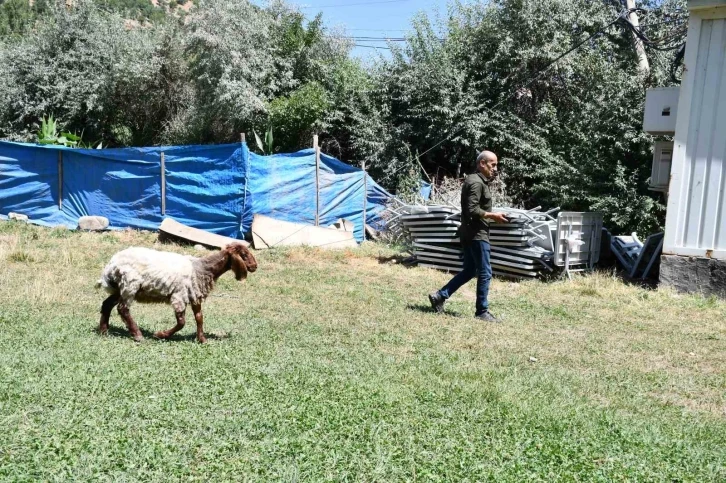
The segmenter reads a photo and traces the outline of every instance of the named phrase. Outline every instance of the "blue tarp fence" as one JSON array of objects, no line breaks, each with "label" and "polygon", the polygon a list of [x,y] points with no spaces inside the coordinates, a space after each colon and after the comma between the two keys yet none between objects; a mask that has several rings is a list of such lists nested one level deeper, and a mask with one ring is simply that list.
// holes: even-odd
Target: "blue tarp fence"
[{"label": "blue tarp fence", "polygon": [[[33,223],[48,226],[64,225],[75,229],[79,217],[87,215],[103,216],[109,219],[111,228],[130,228],[156,230],[164,218],[168,217],[192,227],[234,238],[242,238],[250,229],[254,213],[292,222],[314,224],[317,214],[321,226],[327,226],[342,218],[354,222],[356,241],[364,240],[364,208],[366,223],[380,229],[384,225],[380,215],[391,195],[362,170],[321,153],[317,171],[315,151],[309,148],[296,153],[261,156],[250,152],[246,144],[106,149],[77,149],[0,141],[0,217],[6,218],[10,211],[27,215]],[[162,214],[162,190],[165,210]]]}]

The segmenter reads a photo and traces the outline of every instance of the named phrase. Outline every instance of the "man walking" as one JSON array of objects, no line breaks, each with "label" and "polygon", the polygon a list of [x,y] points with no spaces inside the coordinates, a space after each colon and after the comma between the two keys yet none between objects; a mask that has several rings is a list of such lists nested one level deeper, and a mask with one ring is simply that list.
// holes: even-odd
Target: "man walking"
[{"label": "man walking", "polygon": [[477,278],[476,317],[486,322],[500,322],[489,312],[488,295],[492,274],[490,259],[489,220],[505,224],[508,220],[504,214],[491,212],[492,206],[492,198],[489,183],[497,174],[497,156],[491,151],[482,151],[476,159],[477,173],[467,176],[462,187],[461,200],[461,223],[459,234],[463,250],[463,269],[441,289],[429,295],[430,302],[435,312],[443,312],[445,302],[463,285],[476,276]]}]

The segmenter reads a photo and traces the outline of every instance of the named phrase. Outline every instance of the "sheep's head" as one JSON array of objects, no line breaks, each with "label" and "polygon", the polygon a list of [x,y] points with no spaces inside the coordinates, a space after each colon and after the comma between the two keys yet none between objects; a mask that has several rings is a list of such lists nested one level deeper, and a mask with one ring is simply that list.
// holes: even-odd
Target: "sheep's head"
[{"label": "sheep's head", "polygon": [[250,250],[240,243],[233,243],[226,246],[224,250],[228,253],[230,262],[230,267],[233,271],[237,280],[242,280],[246,278],[248,272],[255,272],[257,269],[257,262]]}]

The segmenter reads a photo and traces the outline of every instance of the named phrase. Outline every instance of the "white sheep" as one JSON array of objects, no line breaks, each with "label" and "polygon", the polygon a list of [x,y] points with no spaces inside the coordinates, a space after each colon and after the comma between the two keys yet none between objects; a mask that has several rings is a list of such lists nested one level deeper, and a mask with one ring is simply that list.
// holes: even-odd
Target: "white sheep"
[{"label": "white sheep", "polygon": [[176,325],[169,330],[156,332],[154,337],[166,339],[184,327],[186,307],[191,304],[197,326],[197,339],[201,344],[206,341],[203,332],[203,318],[201,305],[212,290],[218,277],[230,269],[234,271],[237,280],[245,279],[248,272],[254,272],[257,268],[257,263],[251,252],[241,243],[232,243],[221,250],[204,258],[200,258],[138,247],[131,247],[116,253],[105,267],[96,287],[104,288],[110,295],[102,304],[99,331],[102,335],[108,332],[110,314],[114,306],[118,305],[118,312],[136,341],[144,340],[142,334],[128,310],[133,301],[144,303],[162,302],[171,304],[176,316]]}]

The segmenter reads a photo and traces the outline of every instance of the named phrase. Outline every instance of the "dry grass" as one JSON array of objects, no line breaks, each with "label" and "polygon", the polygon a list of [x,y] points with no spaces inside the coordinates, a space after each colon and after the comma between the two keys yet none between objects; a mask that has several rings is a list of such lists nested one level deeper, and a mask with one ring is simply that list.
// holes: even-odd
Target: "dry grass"
[{"label": "dry grass", "polygon": [[[494,281],[491,294],[494,311],[506,320],[502,325],[482,325],[472,317],[474,289],[468,285],[447,304],[447,315],[437,316],[428,309],[425,294],[446,282],[448,274],[396,264],[398,252],[371,243],[354,250],[287,249],[256,252],[261,269],[241,285],[226,275],[205,305],[207,331],[216,335],[205,348],[191,343],[192,328],[170,343],[148,340],[137,346],[127,337],[116,314],[111,320],[117,335],[104,340],[93,333],[103,295],[92,288],[111,254],[130,245],[155,246],[155,234],[130,231],[90,234],[4,223],[0,225],[0,329],[5,335],[0,351],[0,412],[13,430],[0,437],[0,479],[45,479],[53,468],[69,479],[94,479],[90,468],[111,479],[163,479],[171,473],[182,479],[241,479],[409,480],[428,475],[427,479],[565,480],[718,480],[726,477],[726,304],[718,300],[639,288],[602,273],[554,283]],[[134,306],[134,313],[142,329],[153,331],[173,325],[171,308],[164,306]],[[37,453],[32,444],[66,433],[70,450],[84,457],[64,463],[65,451]],[[168,412],[173,418],[142,420],[149,433],[139,433],[126,423],[130,411]],[[90,423],[70,433],[57,405],[66,405]],[[129,439],[136,442],[129,461],[114,465],[112,455]],[[202,419],[202,428],[179,427],[173,420],[193,421]],[[164,244],[163,249],[198,255],[192,248]],[[42,376],[48,366],[58,365],[56,381]],[[207,469],[195,474],[193,459],[203,462]],[[204,367],[208,376],[198,379],[193,367]],[[205,441],[205,446],[189,447],[194,437]],[[117,381],[135,381],[121,392]],[[161,382],[155,375],[162,370],[171,380]],[[96,388],[87,394],[78,381]]]}]

